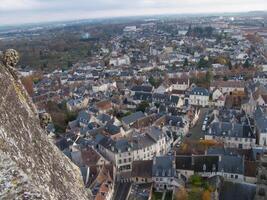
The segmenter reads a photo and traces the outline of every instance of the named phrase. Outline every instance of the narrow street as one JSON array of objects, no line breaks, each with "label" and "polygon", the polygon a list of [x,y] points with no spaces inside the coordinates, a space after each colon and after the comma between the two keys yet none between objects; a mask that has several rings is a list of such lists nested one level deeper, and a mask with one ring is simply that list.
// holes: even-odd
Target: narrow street
[{"label": "narrow street", "polygon": [[196,124],[193,128],[189,130],[189,134],[191,134],[190,137],[186,137],[189,139],[194,140],[200,140],[200,138],[204,138],[204,134],[202,130],[202,127],[207,111],[210,109],[206,108],[201,108],[200,110],[200,114],[199,119]]},{"label": "narrow street", "polygon": [[131,183],[127,182],[117,182],[115,186],[114,194],[113,199],[116,200],[126,200],[131,187]]}]

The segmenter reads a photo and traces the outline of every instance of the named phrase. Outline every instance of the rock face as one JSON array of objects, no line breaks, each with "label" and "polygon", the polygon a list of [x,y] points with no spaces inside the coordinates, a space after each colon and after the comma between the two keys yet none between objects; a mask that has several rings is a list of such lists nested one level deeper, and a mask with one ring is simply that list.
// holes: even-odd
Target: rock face
[{"label": "rock face", "polygon": [[[73,200],[77,199],[81,200],[90,199],[85,190],[79,169],[50,142],[42,129],[41,129],[34,105],[25,91],[20,81],[16,80],[8,68],[0,62],[0,199],[26,199]],[[13,62],[11,57],[8,62]],[[16,52],[14,55],[17,56]]]}]

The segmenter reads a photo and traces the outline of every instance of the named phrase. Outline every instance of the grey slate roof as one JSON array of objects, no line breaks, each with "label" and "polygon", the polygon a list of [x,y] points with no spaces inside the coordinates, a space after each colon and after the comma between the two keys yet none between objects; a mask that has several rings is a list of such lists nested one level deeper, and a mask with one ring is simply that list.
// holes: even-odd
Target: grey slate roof
[{"label": "grey slate roof", "polygon": [[199,155],[189,156],[185,156],[181,155],[183,156],[176,156],[176,169],[188,170],[192,170],[195,172],[216,172],[218,171],[219,161],[219,156],[213,155]]},{"label": "grey slate roof", "polygon": [[140,111],[138,112],[136,112],[128,116],[122,118],[122,122],[128,125],[135,122],[140,119],[144,117],[145,117],[144,113]]},{"label": "grey slate roof", "polygon": [[166,105],[172,105],[176,106],[179,100],[179,96],[175,96],[166,94],[154,93],[152,97],[152,100],[153,102],[162,103]]},{"label": "grey slate roof", "polygon": [[208,132],[209,135],[230,137],[249,138],[255,138],[255,136],[252,131],[251,128],[247,125],[243,125],[238,123],[222,122],[215,122],[211,124],[210,123],[210,128]]},{"label": "grey slate roof", "polygon": [[239,156],[227,155],[225,155],[221,157],[221,162],[219,162],[219,171],[223,171],[227,173],[240,174],[244,174],[244,162],[243,157]]},{"label": "grey slate roof", "polygon": [[256,192],[256,185],[252,184],[248,184],[226,181],[222,185],[219,198],[221,200],[253,200]]},{"label": "grey slate roof", "polygon": [[90,118],[89,114],[85,111],[80,111],[77,118],[79,122],[88,123],[89,123],[90,119]]},{"label": "grey slate roof", "polygon": [[108,122],[112,119],[110,115],[104,114],[99,114],[97,117],[97,119],[101,121],[103,123],[104,123]]},{"label": "grey slate roof", "polygon": [[152,92],[153,87],[152,87],[148,85],[140,85],[132,87],[132,89],[130,90],[137,92],[137,91],[142,92]]},{"label": "grey slate roof", "polygon": [[257,129],[262,133],[267,133],[267,117],[266,115],[260,107],[258,107],[255,112],[254,115],[255,120]]},{"label": "grey slate roof", "polygon": [[117,126],[113,124],[108,124],[105,128],[106,131],[112,135],[116,134],[120,132],[120,127]]},{"label": "grey slate roof", "polygon": [[194,95],[209,96],[209,91],[207,89],[200,87],[195,87],[191,92],[191,93],[189,94]]},{"label": "grey slate roof", "polygon": [[173,164],[174,158],[170,156],[160,156],[162,157],[157,157],[153,158],[156,159],[153,161],[152,174],[153,177],[173,177],[175,174],[175,169],[173,168]]},{"label": "grey slate roof", "polygon": [[134,96],[133,97],[134,100],[138,100],[151,102],[152,100],[152,93],[142,92],[135,92]]}]

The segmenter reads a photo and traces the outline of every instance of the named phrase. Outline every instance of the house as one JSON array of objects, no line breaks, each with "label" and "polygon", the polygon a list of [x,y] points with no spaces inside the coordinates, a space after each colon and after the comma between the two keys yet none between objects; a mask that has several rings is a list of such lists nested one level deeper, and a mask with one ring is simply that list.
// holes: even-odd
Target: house
[{"label": "house", "polygon": [[244,159],[242,156],[236,155],[224,155],[220,157],[222,158],[221,159],[219,163],[218,170],[218,174],[226,179],[231,180],[245,181],[244,180]]},{"label": "house", "polygon": [[256,187],[257,185],[255,199],[258,200],[266,199],[267,189],[266,181],[267,171],[267,155],[265,152],[260,158],[259,167],[258,165],[257,174],[257,180]]},{"label": "house", "polygon": [[152,181],[152,172],[153,160],[140,160],[138,161],[133,161],[132,166],[132,171],[131,173],[132,181],[138,183],[151,183]]},{"label": "house", "polygon": [[182,97],[181,99],[179,96],[170,95],[168,94],[154,93],[153,92],[152,98],[152,102],[155,104],[159,104],[168,106],[173,107],[182,107],[183,103]]},{"label": "house", "polygon": [[255,111],[254,115],[256,130],[258,141],[257,143],[261,146],[267,146],[267,116],[263,109],[264,108],[257,107],[256,111]]},{"label": "house", "polygon": [[104,101],[97,102],[95,105],[96,107],[99,111],[99,113],[105,113],[112,109],[112,102],[108,100],[104,100]]},{"label": "house", "polygon": [[83,165],[87,166],[88,167],[96,166],[100,166],[104,165],[109,164],[109,161],[108,161],[94,149],[90,147],[88,147],[81,150],[81,156]]},{"label": "house", "polygon": [[165,94],[163,93],[167,92],[167,89],[164,85],[160,85],[159,87],[154,90],[154,93]]},{"label": "house", "polygon": [[137,112],[131,114],[131,115],[124,117],[123,117],[121,121],[122,121],[123,126],[128,128],[134,124],[134,123],[140,119],[145,117],[145,114],[143,112],[139,111]]},{"label": "house", "polygon": [[194,174],[198,174],[204,177],[208,178],[217,175],[220,157],[219,159],[219,156],[213,155],[196,155],[188,156],[180,155],[175,157],[176,166],[176,170],[178,177],[185,181],[188,181],[190,177]]},{"label": "house", "polygon": [[129,65],[131,64],[130,57],[128,55],[124,55],[122,56],[114,57],[110,58],[109,65],[116,67],[124,65]]},{"label": "house", "polygon": [[149,85],[138,85],[131,88],[131,95],[134,95],[136,91],[137,92],[150,93],[152,93],[153,89],[153,87]]},{"label": "house", "polygon": [[136,104],[138,104],[142,102],[143,101],[151,102],[152,100],[152,93],[144,92],[140,91],[142,92],[136,91],[133,96],[133,99]]},{"label": "house", "polygon": [[131,171],[132,167],[132,162],[136,160],[151,160],[155,156],[165,155],[169,151],[172,141],[170,137],[166,134],[156,127],[152,127],[142,131],[143,132],[136,132],[135,137],[129,138],[121,138],[115,141],[108,137],[101,135],[97,135],[96,141],[97,145],[97,148],[102,155],[116,166],[118,172],[124,172]]},{"label": "house", "polygon": [[104,134],[108,136],[112,139],[115,140],[119,140],[117,139],[121,138],[126,135],[126,133],[123,128],[124,127],[120,127],[114,124],[110,124],[110,123],[106,125],[104,130]]},{"label": "house", "polygon": [[172,85],[170,87],[172,92],[172,90],[182,91],[186,91],[190,86],[190,82],[189,77],[180,77],[182,78],[171,79],[171,81]]},{"label": "house", "polygon": [[219,122],[213,121],[208,127],[208,129],[205,134],[205,139],[208,140],[216,140],[223,143],[225,147],[233,148],[248,149],[253,148],[256,144],[256,137],[254,133],[253,134],[253,129],[248,125],[244,124],[229,122]]},{"label": "house", "polygon": [[153,161],[152,172],[152,179],[154,183],[154,187],[157,191],[172,190],[174,189],[175,185],[178,186],[180,185],[176,182],[176,180],[175,161],[173,157],[169,156],[163,156],[159,157],[154,157]]},{"label": "house", "polygon": [[226,99],[225,95],[217,88],[212,92],[212,101],[215,106],[220,107],[224,107]]},{"label": "house", "polygon": [[78,113],[77,120],[76,118],[77,124],[81,127],[87,127],[90,123],[95,122],[97,121],[94,116],[90,115],[87,111],[81,111]]},{"label": "house", "polygon": [[189,104],[191,105],[205,107],[209,105],[209,93],[207,89],[199,87],[195,87],[195,89],[194,87],[190,93],[189,98]]},{"label": "house", "polygon": [[255,92],[253,92],[253,97],[257,104],[257,105],[265,107],[267,106],[267,88],[262,85],[260,85],[260,86],[256,88]]},{"label": "house", "polygon": [[265,72],[257,72],[253,78],[254,83],[258,83],[258,82],[264,85],[266,85],[267,83],[267,73]]},{"label": "house", "polygon": [[234,92],[240,92],[244,93],[245,91],[245,86],[244,82],[240,81],[235,81],[230,80],[226,81],[213,81],[210,86],[210,91],[214,91],[217,87],[223,94],[232,94]]},{"label": "house", "polygon": [[253,116],[254,113],[257,106],[257,103],[253,97],[251,93],[250,94],[250,98],[248,99],[243,100],[242,102],[241,109],[245,111],[247,115],[252,116]]},{"label": "house", "polygon": [[87,107],[89,102],[89,98],[87,97],[83,97],[76,99],[72,99],[66,102],[68,103],[66,103],[67,109],[68,111],[72,112],[83,109]]},{"label": "house", "polygon": [[169,132],[171,131],[174,137],[178,137],[177,139],[182,136],[184,136],[188,133],[189,129],[189,122],[184,119],[186,118],[179,116],[169,115],[165,115],[163,116],[154,122],[158,126],[164,127],[161,129],[167,132]]},{"label": "house", "polygon": [[[104,165],[99,169],[101,170],[96,170],[96,174],[94,178],[89,187],[95,200],[111,200],[114,192],[114,186],[113,169],[112,165],[110,168],[108,165]],[[93,166],[92,168],[89,168],[89,172],[94,170]],[[92,177],[92,175],[88,174],[87,177]]]},{"label": "house", "polygon": [[108,91],[109,87],[109,84],[107,83],[101,84],[103,83],[98,83],[92,86],[92,91],[95,93],[100,92],[104,92]]},{"label": "house", "polygon": [[257,162],[253,161],[245,161],[244,172],[244,178],[246,182],[254,184],[257,182]]},{"label": "house", "polygon": [[213,101],[217,101],[222,95],[223,97],[223,95],[222,91],[217,88],[215,88],[212,92],[212,99]]},{"label": "house", "polygon": [[214,176],[220,176],[228,180],[233,180],[244,181],[244,158],[238,155],[211,153],[206,154],[208,155],[188,155],[190,156],[180,155],[175,157],[176,169],[177,177],[187,182],[193,174],[197,174],[205,178],[210,178]]}]

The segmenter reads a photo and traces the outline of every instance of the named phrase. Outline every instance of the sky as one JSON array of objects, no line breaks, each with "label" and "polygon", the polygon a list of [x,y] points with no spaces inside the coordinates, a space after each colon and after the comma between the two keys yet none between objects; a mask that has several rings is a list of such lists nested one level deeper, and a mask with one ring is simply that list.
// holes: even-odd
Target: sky
[{"label": "sky", "polygon": [[26,23],[31,23],[53,21],[75,20],[80,19],[103,18],[109,17],[132,16],[163,14],[183,14],[206,13],[238,12],[267,10],[267,0],[0,0],[0,25],[6,25]]}]

